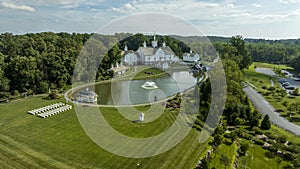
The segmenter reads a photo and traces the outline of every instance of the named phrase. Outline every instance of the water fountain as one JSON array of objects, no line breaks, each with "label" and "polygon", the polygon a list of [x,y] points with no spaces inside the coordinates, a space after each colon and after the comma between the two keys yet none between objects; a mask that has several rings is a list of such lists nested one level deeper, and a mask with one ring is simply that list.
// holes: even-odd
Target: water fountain
[{"label": "water fountain", "polygon": [[155,82],[150,82],[148,81],[144,83],[141,87],[145,89],[157,89],[158,88]]}]

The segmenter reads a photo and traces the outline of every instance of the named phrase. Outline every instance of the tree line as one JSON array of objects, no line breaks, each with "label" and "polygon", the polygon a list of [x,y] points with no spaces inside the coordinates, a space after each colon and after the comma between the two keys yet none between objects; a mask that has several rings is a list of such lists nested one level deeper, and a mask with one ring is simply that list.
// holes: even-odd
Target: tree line
[{"label": "tree line", "polygon": [[[4,33],[0,35],[0,98],[7,98],[11,95],[18,95],[21,93],[31,94],[46,93],[52,89],[62,89],[76,81],[106,80],[112,77],[112,72],[108,71],[112,66],[121,61],[121,54],[125,44],[132,50],[137,50],[138,47],[142,46],[145,41],[149,47],[154,36],[148,36],[141,34],[120,33],[113,35],[87,34],[73,33],[72,34],[63,32],[60,33],[46,32],[40,33],[30,33],[22,35],[15,35],[11,33]],[[184,44],[184,43],[168,36],[162,36],[158,35],[156,37],[159,44],[166,42],[175,53],[176,55],[180,56],[191,49]],[[77,70],[73,70],[77,61]],[[79,55],[84,57],[78,57]],[[105,53],[100,53],[105,51]],[[95,68],[98,64],[99,66]]]},{"label": "tree line", "polygon": [[[45,93],[52,89],[62,89],[69,85],[74,81],[81,81],[102,80],[111,78],[112,72],[107,71],[113,65],[121,61],[121,53],[126,43],[130,50],[136,50],[145,41],[149,47],[154,36],[140,34],[120,33],[114,35],[110,35],[70,33],[63,33],[44,32],[40,33],[30,33],[22,35],[15,35],[11,33],[4,33],[0,35],[0,98],[7,97],[21,93],[25,93],[29,94],[36,93]],[[213,42],[214,46],[204,37],[194,36],[189,37],[175,36],[166,36],[156,35],[157,40],[160,46],[164,41],[174,51],[176,55],[181,57],[183,53],[188,52],[192,49],[197,49],[197,52],[205,58],[209,58],[217,50],[222,58],[230,58],[236,62],[232,63],[228,60],[228,64],[236,64],[240,69],[245,68],[253,61],[259,61],[279,63],[286,63],[296,68],[300,68],[299,40],[290,40],[274,41],[246,39],[241,40],[221,37],[208,37],[209,40]],[[79,54],[85,56],[78,62],[78,58]],[[76,62],[79,63],[76,72],[74,69]],[[96,70],[94,66],[101,64]],[[105,53],[101,53],[101,51],[109,51]]]}]

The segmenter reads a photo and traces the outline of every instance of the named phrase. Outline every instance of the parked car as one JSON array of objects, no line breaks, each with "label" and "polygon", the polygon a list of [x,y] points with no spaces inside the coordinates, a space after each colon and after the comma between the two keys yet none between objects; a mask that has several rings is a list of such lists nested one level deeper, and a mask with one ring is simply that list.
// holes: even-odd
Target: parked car
[{"label": "parked car", "polygon": [[284,87],[289,86],[291,84],[288,82],[286,82],[281,85]]},{"label": "parked car", "polygon": [[280,80],[279,78],[279,83],[283,84],[283,83],[287,82],[287,80],[283,78],[281,78]]},{"label": "parked car", "polygon": [[296,88],[293,86],[285,86],[285,89],[290,90],[294,90]]}]

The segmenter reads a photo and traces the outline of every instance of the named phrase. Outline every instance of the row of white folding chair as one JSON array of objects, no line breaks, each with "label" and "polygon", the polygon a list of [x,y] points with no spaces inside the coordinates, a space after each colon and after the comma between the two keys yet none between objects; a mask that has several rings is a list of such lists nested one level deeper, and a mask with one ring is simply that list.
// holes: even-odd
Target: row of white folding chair
[{"label": "row of white folding chair", "polygon": [[69,110],[73,107],[69,105],[68,105],[61,107],[44,113],[38,114],[39,117],[43,117],[43,118],[51,116],[65,111],[68,110]]},{"label": "row of white folding chair", "polygon": [[27,112],[34,115],[37,114],[51,110],[62,106],[66,104],[60,102],[58,103],[56,103],[51,105],[36,109],[29,111]]}]

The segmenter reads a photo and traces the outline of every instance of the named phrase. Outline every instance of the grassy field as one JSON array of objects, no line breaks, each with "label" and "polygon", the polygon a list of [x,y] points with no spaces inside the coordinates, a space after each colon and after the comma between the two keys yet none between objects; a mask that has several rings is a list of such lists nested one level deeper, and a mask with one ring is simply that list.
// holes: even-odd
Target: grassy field
[{"label": "grassy field", "polygon": [[253,62],[253,66],[254,65],[257,67],[264,68],[279,69],[290,70],[292,70],[295,69],[289,66],[283,65],[278,65],[266,63],[258,62]]},{"label": "grassy field", "polygon": [[272,125],[270,131],[276,135],[282,136],[287,138],[287,140],[296,144],[300,144],[300,137],[297,136],[288,132],[283,129],[276,126]]},{"label": "grassy field", "polygon": [[[199,133],[193,129],[184,140],[172,149],[162,154],[153,157],[138,159],[140,158],[127,158],[115,155],[102,149],[89,139],[81,127],[79,123],[74,109],[44,119],[28,114],[27,111],[36,108],[44,106],[60,101],[65,101],[62,99],[53,101],[45,100],[40,97],[34,97],[20,100],[16,100],[7,104],[0,104],[0,126],[0,168],[108,168],[126,168],[130,169],[139,168],[192,168],[205,147],[197,142],[197,137]],[[177,113],[171,112],[164,112],[161,117],[148,124],[140,125],[127,120],[121,116],[112,108],[103,108],[102,111],[106,119],[110,122],[111,126],[122,133],[134,136],[135,131],[140,130],[138,137],[145,137],[158,134],[170,126]]]},{"label": "grassy field", "polygon": [[[146,69],[145,69],[139,72],[135,75],[133,79],[138,79],[151,78],[155,78],[160,77],[166,74],[166,72],[160,69],[154,68],[148,68]],[[144,72],[150,72],[154,74],[149,75],[151,74],[147,74]]]},{"label": "grassy field", "polygon": [[285,161],[283,161],[279,164],[276,161],[277,157],[272,158],[266,157],[266,155],[265,154],[269,151],[262,148],[263,147],[253,144],[251,144],[245,156],[240,156],[238,162],[238,169],[256,169],[260,168],[267,169],[275,169],[279,165],[279,168],[281,168],[289,163]]},{"label": "grassy field", "polygon": [[[262,88],[264,85],[267,89],[271,87],[271,82],[270,80],[272,79],[274,83],[274,87],[279,89],[281,88],[278,82],[278,79],[269,76],[261,73],[257,73],[254,68],[255,64],[258,68],[261,64],[261,66],[266,67],[271,67],[273,66],[271,64],[261,63],[254,63],[248,68],[250,69],[245,69],[243,70],[245,74],[246,78],[245,81],[249,82],[255,86],[257,91],[263,94],[263,95],[278,112],[284,117],[285,117],[292,122],[296,124],[300,125],[300,114],[295,112],[292,112],[292,118],[289,117],[290,112],[288,109],[288,105],[292,104],[293,103],[300,103],[300,97],[290,97],[286,96],[282,98],[279,93],[275,89],[272,93],[267,90]],[[283,65],[279,65],[279,67],[286,68],[290,68]]]},{"label": "grassy field", "polygon": [[[211,158],[210,162],[209,160],[210,166],[211,168],[214,167],[217,169],[226,168],[230,169],[233,168],[235,158],[236,154],[237,147],[236,144],[227,145],[225,144],[221,144],[216,151],[212,153]],[[224,155],[229,158],[230,162],[229,166],[224,167],[226,166],[220,162],[221,155]]]}]

